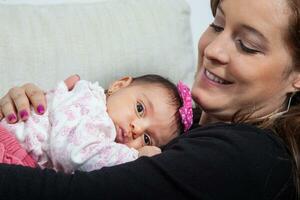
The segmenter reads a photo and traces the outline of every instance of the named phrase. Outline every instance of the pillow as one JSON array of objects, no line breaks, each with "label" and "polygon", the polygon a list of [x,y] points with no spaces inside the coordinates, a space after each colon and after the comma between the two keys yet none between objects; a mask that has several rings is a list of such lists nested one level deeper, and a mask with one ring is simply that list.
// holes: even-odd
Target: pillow
[{"label": "pillow", "polygon": [[28,4],[0,4],[0,22],[1,26],[0,37],[0,78],[1,82],[0,95],[4,94],[10,87],[28,82],[33,82],[45,89],[53,87],[57,81],[64,79],[72,74],[79,74],[81,78],[100,82],[105,88],[114,80],[127,75],[136,76],[149,73],[156,73],[168,77],[173,81],[184,80],[188,78],[188,74],[194,70],[194,56],[189,17],[190,11],[187,3],[183,0],[103,0],[98,2],[80,3],[32,5]]}]

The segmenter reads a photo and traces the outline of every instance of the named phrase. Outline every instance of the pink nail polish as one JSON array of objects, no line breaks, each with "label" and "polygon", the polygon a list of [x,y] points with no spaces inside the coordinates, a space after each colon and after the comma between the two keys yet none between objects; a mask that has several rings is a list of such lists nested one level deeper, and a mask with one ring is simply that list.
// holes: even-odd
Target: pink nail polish
[{"label": "pink nail polish", "polygon": [[37,110],[39,114],[43,114],[45,110],[43,105],[38,105]]},{"label": "pink nail polish", "polygon": [[23,119],[26,119],[28,116],[28,112],[26,110],[22,110],[20,113],[20,117]]},{"label": "pink nail polish", "polygon": [[10,122],[14,122],[17,118],[16,118],[15,114],[11,114],[7,116],[7,120]]}]

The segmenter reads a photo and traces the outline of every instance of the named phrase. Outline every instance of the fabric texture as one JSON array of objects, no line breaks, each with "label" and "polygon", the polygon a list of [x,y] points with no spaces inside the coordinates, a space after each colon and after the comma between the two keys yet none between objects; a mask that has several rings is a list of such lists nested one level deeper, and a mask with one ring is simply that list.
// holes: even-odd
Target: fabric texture
[{"label": "fabric texture", "polygon": [[190,24],[190,10],[185,0],[108,0],[97,2],[38,5],[18,4],[0,4],[0,23],[2,27],[0,34],[0,78],[1,82],[0,93],[1,97],[12,86],[29,82],[34,82],[44,89],[53,88],[58,81],[64,79],[72,74],[78,74],[84,79],[99,82],[105,89],[114,80],[126,75],[136,76],[144,74],[155,73],[168,77],[175,82],[189,78],[190,72],[194,72],[195,60]]},{"label": "fabric texture", "polygon": [[164,148],[163,153],[152,157],[142,157],[132,162],[125,163],[114,167],[104,168],[89,173],[77,172],[71,175],[56,173],[50,170],[35,170],[19,167],[9,168],[4,165],[0,165],[0,196],[4,199],[16,199],[20,196],[22,200],[41,199],[47,200],[54,199],[98,199],[129,199],[133,197],[137,199],[174,199],[229,200],[252,200],[256,199],[271,200],[290,200],[295,199],[295,189],[293,185],[292,162],[290,155],[281,140],[269,131],[260,130],[252,126],[219,123],[203,127],[197,127],[173,140]]},{"label": "fabric texture", "polygon": [[8,124],[3,119],[0,123],[16,136],[22,145],[37,162],[41,168],[52,168],[56,170],[71,173],[77,170],[90,171],[101,168],[105,166],[111,166],[134,160],[138,157],[138,151],[123,144],[115,143],[116,133],[115,127],[106,110],[106,96],[103,88],[97,84],[82,80],[76,83],[74,89],[69,92],[64,82],[60,82],[56,88],[47,93],[47,97],[48,109],[44,115],[35,114],[33,110],[29,119],[25,122],[20,122],[16,124]]},{"label": "fabric texture", "polygon": [[11,133],[5,128],[1,125],[0,126],[0,163],[4,163],[11,164],[26,166],[31,167],[35,167],[37,166],[36,162],[26,151],[19,143],[19,141],[14,137],[12,133]]}]

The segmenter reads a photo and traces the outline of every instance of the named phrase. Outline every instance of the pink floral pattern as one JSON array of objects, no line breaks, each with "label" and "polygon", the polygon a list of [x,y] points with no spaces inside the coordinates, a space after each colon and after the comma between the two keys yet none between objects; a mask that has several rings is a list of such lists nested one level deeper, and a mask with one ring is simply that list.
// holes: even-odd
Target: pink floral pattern
[{"label": "pink floral pattern", "polygon": [[3,119],[0,123],[4,125],[10,132],[14,133],[16,137],[24,148],[29,152],[42,168],[49,167],[63,172],[71,173],[75,170],[89,171],[101,168],[105,166],[110,166],[134,160],[139,156],[137,150],[130,148],[123,144],[119,144],[114,141],[116,136],[115,127],[106,110],[106,97],[103,89],[96,83],[92,83],[82,80],[77,83],[72,91],[68,91],[64,83],[60,82],[56,89],[47,94],[48,109],[44,115],[38,115],[31,111],[31,117],[25,122],[20,122],[14,125],[8,124]]}]

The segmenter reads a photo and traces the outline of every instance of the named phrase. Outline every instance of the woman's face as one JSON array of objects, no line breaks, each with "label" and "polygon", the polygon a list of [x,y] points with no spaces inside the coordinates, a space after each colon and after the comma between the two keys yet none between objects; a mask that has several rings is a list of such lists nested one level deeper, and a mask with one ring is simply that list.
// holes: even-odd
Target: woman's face
[{"label": "woman's face", "polygon": [[255,112],[253,116],[262,117],[274,111],[280,107],[284,101],[287,93],[295,91],[296,73],[288,73],[292,66],[292,59],[284,39],[290,11],[288,6],[286,0],[262,0],[258,1],[240,0],[224,0],[219,4],[214,21],[201,37],[198,45],[199,51],[199,58],[197,71],[192,91],[193,98],[200,106],[208,116],[221,120],[230,120],[232,115],[237,111],[244,108],[262,108]]}]

